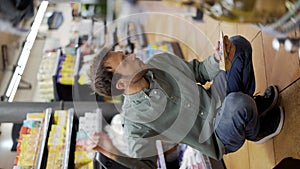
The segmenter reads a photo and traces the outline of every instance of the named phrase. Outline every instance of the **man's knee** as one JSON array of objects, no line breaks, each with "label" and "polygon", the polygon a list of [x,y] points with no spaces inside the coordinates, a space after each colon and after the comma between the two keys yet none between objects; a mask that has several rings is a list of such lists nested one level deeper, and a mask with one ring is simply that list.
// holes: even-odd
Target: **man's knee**
[{"label": "man's knee", "polygon": [[[252,53],[252,47],[250,42],[245,38],[242,36],[238,35],[236,36],[230,37],[229,39],[236,47],[237,52],[239,52],[243,51],[248,53]],[[252,56],[250,55],[249,55],[250,57]]]},{"label": "man's knee", "polygon": [[246,109],[246,112],[253,111],[253,109],[256,109],[255,100],[248,95],[241,92],[233,92],[229,94],[228,94],[225,99],[224,104],[226,105],[224,105],[226,109],[230,109],[229,111],[233,113],[237,111],[245,111]]}]

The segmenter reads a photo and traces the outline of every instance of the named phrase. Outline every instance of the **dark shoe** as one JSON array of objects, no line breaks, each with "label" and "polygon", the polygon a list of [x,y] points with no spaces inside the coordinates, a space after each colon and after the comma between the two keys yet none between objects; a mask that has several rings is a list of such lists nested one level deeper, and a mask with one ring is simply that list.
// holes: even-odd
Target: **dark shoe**
[{"label": "dark shoe", "polygon": [[274,85],[270,85],[265,91],[263,96],[255,96],[254,99],[256,103],[257,107],[258,113],[260,116],[265,114],[266,112],[270,110],[277,104],[278,100],[278,88]]},{"label": "dark shoe", "polygon": [[280,106],[276,107],[275,106],[272,110],[268,111],[265,115],[261,116],[259,120],[260,124],[260,130],[258,135],[254,143],[261,144],[265,142],[275,136],[279,134],[283,126],[284,116],[283,108]]}]

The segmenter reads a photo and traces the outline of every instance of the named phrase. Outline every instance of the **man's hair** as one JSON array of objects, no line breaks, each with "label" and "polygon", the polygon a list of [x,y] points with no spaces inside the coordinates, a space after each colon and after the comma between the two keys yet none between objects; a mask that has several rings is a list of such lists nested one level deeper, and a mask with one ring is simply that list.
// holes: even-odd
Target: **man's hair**
[{"label": "man's hair", "polygon": [[119,95],[123,93],[123,90],[120,90],[116,88],[116,82],[121,78],[121,74],[115,73],[110,70],[111,68],[104,65],[105,61],[108,59],[110,50],[112,48],[104,47],[95,57],[92,64],[91,64],[89,76],[91,80],[91,87],[94,92],[100,95],[105,96],[114,96]]}]

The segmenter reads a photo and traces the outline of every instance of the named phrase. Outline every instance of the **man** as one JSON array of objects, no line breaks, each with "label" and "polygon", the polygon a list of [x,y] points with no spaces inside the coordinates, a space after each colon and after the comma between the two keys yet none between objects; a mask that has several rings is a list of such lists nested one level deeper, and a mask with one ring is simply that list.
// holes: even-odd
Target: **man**
[{"label": "man", "polygon": [[[120,52],[109,51],[95,59],[91,71],[92,87],[95,92],[101,95],[111,96],[123,94],[124,98],[121,114],[124,118],[124,128],[131,157],[140,158],[156,156],[155,140],[162,140],[174,143],[184,143],[215,159],[221,159],[224,154],[237,151],[243,144],[246,139],[262,143],[279,133],[283,125],[283,112],[281,107],[275,106],[278,98],[278,92],[276,86],[270,86],[266,91],[264,96],[258,96],[253,99],[253,94],[255,87],[255,81],[252,63],[252,51],[251,44],[241,36],[235,36],[229,39],[226,35],[223,40],[225,44],[226,54],[232,63],[231,68],[226,72],[219,70],[219,62],[221,58],[218,53],[210,56],[202,62],[196,60],[186,62],[168,53],[164,53],[153,57],[145,64],[133,54],[126,55]],[[102,151],[103,139],[99,135],[94,139],[100,139],[95,146],[97,150]],[[201,86],[210,80],[214,82],[208,90]],[[107,154],[116,159],[118,153],[110,145],[108,151],[114,151],[115,155]]]}]

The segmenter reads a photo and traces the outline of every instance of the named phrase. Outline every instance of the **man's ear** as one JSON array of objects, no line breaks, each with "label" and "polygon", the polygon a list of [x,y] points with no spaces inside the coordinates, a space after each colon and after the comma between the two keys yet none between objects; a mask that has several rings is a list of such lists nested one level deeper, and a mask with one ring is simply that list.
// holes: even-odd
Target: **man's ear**
[{"label": "man's ear", "polygon": [[129,84],[129,81],[125,79],[122,78],[118,80],[116,84],[116,88],[120,90],[124,90],[124,89],[128,88]]}]

